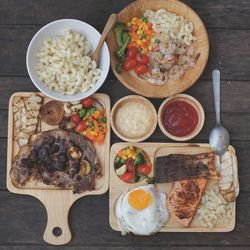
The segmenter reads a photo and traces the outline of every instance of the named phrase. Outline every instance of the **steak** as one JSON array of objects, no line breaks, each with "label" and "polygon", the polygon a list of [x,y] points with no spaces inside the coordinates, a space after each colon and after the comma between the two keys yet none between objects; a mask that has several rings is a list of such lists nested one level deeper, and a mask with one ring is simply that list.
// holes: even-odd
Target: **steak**
[{"label": "steak", "polygon": [[209,176],[209,175],[217,177],[218,173],[215,167],[215,158],[214,153],[204,153],[202,154],[192,155],[172,154],[167,156],[157,157],[155,164],[155,174],[157,183],[165,183],[178,181],[183,180],[187,180],[195,178],[205,178]]},{"label": "steak", "polygon": [[88,190],[90,191],[96,188],[95,187],[96,179],[102,177],[102,168],[99,162],[95,149],[90,142],[81,135],[71,132],[59,129],[55,129],[49,131],[43,132],[38,135],[31,144],[20,148],[19,152],[15,158],[10,173],[12,181],[15,186],[24,186],[26,182],[32,179],[41,181],[47,185],[53,185],[63,189],[72,189],[74,193],[80,193]]}]

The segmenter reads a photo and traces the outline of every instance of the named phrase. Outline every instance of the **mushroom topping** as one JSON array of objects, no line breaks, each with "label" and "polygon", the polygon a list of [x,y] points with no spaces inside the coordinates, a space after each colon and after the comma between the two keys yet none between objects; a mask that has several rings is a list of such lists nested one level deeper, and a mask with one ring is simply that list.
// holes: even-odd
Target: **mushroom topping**
[{"label": "mushroom topping", "polygon": [[70,146],[68,150],[68,154],[71,158],[76,159],[77,159],[81,158],[82,154],[78,147],[72,146]]},{"label": "mushroom topping", "polygon": [[80,169],[80,173],[83,175],[88,175],[90,173],[91,169],[90,163],[88,161],[84,160],[82,160],[81,163]]}]

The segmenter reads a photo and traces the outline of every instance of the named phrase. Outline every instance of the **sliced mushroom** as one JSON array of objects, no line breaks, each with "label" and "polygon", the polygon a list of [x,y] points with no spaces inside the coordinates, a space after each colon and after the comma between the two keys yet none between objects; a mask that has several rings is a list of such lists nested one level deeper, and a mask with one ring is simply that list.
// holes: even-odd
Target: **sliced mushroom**
[{"label": "sliced mushroom", "polygon": [[76,123],[72,121],[68,121],[70,122],[66,123],[66,129],[69,130],[74,129],[76,127]]},{"label": "sliced mushroom", "polygon": [[84,160],[82,160],[81,163],[80,169],[80,173],[83,175],[88,175],[90,173],[91,169],[90,163],[88,161]]},{"label": "sliced mushroom", "polygon": [[77,159],[81,158],[82,154],[78,147],[72,146],[70,146],[68,150],[68,154],[71,158],[76,159]]}]

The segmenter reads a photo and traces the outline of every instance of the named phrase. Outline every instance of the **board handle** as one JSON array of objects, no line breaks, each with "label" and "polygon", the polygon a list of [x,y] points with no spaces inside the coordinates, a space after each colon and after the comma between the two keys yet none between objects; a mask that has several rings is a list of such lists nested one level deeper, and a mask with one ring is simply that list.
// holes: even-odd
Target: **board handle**
[{"label": "board handle", "polygon": [[56,196],[55,194],[52,199],[46,200],[46,199],[42,201],[44,204],[46,208],[47,212],[47,224],[43,237],[46,242],[53,245],[63,245],[67,243],[71,240],[72,237],[68,221],[68,214],[72,203],[68,203],[70,202],[66,198],[67,202],[62,202],[63,198],[58,192]]}]

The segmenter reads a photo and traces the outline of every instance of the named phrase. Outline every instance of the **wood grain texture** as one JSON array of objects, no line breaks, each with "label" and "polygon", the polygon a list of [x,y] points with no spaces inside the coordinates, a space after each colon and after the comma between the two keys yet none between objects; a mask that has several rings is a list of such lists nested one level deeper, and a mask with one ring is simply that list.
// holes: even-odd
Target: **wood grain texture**
[{"label": "wood grain texture", "polygon": [[[120,231],[115,215],[115,208],[118,197],[123,194],[131,190],[136,187],[142,186],[147,184],[146,180],[136,183],[124,183],[116,174],[114,166],[114,161],[116,156],[119,151],[131,145],[131,143],[117,143],[112,145],[110,152],[110,176],[109,199],[109,222],[111,227],[116,231]],[[148,175],[152,177],[155,170],[155,165],[154,165],[156,157],[166,156],[172,154],[185,154],[190,155],[213,152],[211,149],[209,144],[196,144],[174,143],[167,144],[161,143],[134,143],[133,145],[144,150],[147,153],[151,163],[152,163],[152,172]],[[172,217],[172,213],[166,225],[160,229],[160,232],[227,232],[231,232],[234,228],[236,219],[236,200],[233,204],[232,216],[231,221],[226,224],[222,225],[220,224],[215,227],[211,229],[202,227],[199,221],[195,215],[189,227],[184,227],[179,224]],[[234,184],[235,186],[235,190],[239,188],[238,175],[238,168],[234,147],[229,147],[229,152],[232,158],[235,163],[234,167],[233,175],[235,180]],[[173,183],[158,183],[157,186],[160,191],[166,193],[167,197],[170,193],[173,187]],[[217,186],[218,180],[213,178],[209,178],[205,188],[208,188],[216,184]],[[236,196],[237,198],[237,192],[235,192]],[[171,210],[168,211],[171,213]]]},{"label": "wood grain texture", "polygon": [[[18,1],[14,0],[0,0],[0,24],[38,24],[43,25],[54,20],[64,18],[72,18],[86,20],[92,25],[104,24],[111,12],[115,12],[117,13],[128,4],[132,2],[132,0],[106,0],[105,4],[101,4],[105,1],[101,0],[76,0],[72,4],[72,0],[42,0],[44,1],[36,0],[31,1],[27,0]],[[202,0],[184,0],[183,2],[193,8],[201,17],[207,28],[226,29],[249,29],[250,20],[249,19],[250,12],[249,1],[245,0],[236,1],[234,0],[218,0],[216,1],[212,0],[208,1]],[[98,19],[94,14],[92,13],[98,13]],[[29,14],[27,16],[27,8]]]},{"label": "wood grain texture", "polygon": [[[39,183],[33,183],[29,186],[17,186],[13,183],[9,174],[15,157],[19,151],[19,147],[14,140],[14,123],[12,107],[16,97],[27,97],[32,94],[28,92],[18,92],[13,94],[9,102],[8,129],[8,141],[7,164],[7,173],[6,177],[7,187],[10,192],[34,196],[44,204],[47,212],[47,225],[43,237],[46,242],[55,245],[62,245],[68,243],[72,238],[70,229],[68,223],[68,214],[71,206],[78,199],[88,195],[98,195],[103,194],[108,190],[109,182],[109,162],[110,132],[110,100],[108,96],[104,94],[97,93],[92,96],[105,106],[107,123],[108,132],[107,132],[104,145],[95,145],[95,149],[102,167],[103,177],[97,180],[96,181],[96,186],[94,190],[73,194],[72,190],[62,189],[61,190],[50,186],[44,186]],[[61,234],[58,236],[52,231],[56,228],[60,228]],[[45,124],[40,126],[46,131],[51,128]],[[40,94],[45,100],[45,95]],[[51,100],[49,97],[44,102]]]},{"label": "wood grain texture", "polygon": [[[120,232],[116,232],[110,228],[108,221],[108,194],[94,197],[89,196],[78,200],[73,206],[70,213],[69,220],[73,233],[73,241],[66,247],[60,247],[60,249],[66,249],[71,246],[118,247],[145,247],[157,247],[176,246],[182,247],[203,246],[219,246],[223,247],[230,246],[249,246],[250,234],[243,233],[250,227],[250,218],[248,210],[250,198],[248,193],[241,193],[237,200],[237,221],[235,230],[230,233],[218,233],[214,234],[208,233],[198,233],[194,234],[180,233],[159,233],[155,235],[147,237],[140,237],[131,235],[124,237],[121,236]],[[41,236],[46,224],[46,213],[42,204],[32,197],[26,196],[15,195],[8,192],[0,192],[0,199],[5,201],[0,204],[0,212],[6,216],[0,216],[1,228],[2,228],[0,238],[1,245],[21,245],[25,244],[30,245],[46,245]],[[2,229],[5,224],[5,230]],[[197,242],[198,239],[203,242]]]},{"label": "wood grain texture", "polygon": [[117,20],[121,22],[126,23],[130,21],[132,17],[137,17],[142,16],[147,9],[157,10],[160,9],[165,9],[168,11],[184,17],[192,23],[194,27],[194,31],[193,33],[197,40],[193,44],[194,52],[195,56],[199,54],[200,55],[194,67],[187,70],[182,78],[177,81],[170,80],[162,85],[155,85],[151,84],[130,72],[124,70],[120,73],[117,73],[116,69],[117,59],[115,56],[115,52],[118,48],[115,32],[113,31],[108,35],[107,43],[110,51],[111,65],[113,72],[119,80],[123,84],[132,91],[147,97],[159,98],[163,98],[180,93],[191,87],[199,78],[203,72],[207,63],[209,54],[209,44],[208,35],[205,27],[198,15],[189,7],[183,3],[177,0],[167,0],[169,1],[159,0],[152,1],[146,0],[136,0],[118,13]]},{"label": "wood grain texture", "polygon": [[[249,31],[250,23],[250,0],[183,0],[200,16],[208,31],[211,48],[209,61],[206,69],[198,82],[187,91],[201,102],[205,111],[212,114],[206,114],[206,125],[200,135],[192,141],[199,142],[207,142],[209,130],[213,125],[214,120],[212,94],[211,70],[217,67],[221,70],[223,80],[221,85],[222,103],[222,120],[233,135],[232,145],[236,148],[239,164],[239,174],[241,193],[237,201],[237,221],[235,230],[231,233],[223,234],[190,234],[178,233],[159,234],[149,237],[121,236],[119,232],[113,232],[108,223],[108,195],[92,197],[85,197],[74,204],[69,215],[69,221],[73,234],[73,241],[68,245],[59,249],[78,250],[111,249],[121,250],[126,249],[147,250],[151,249],[198,250],[227,249],[225,250],[250,249],[250,238],[249,234],[250,220],[249,210],[250,198],[250,170],[249,166],[250,158],[249,150],[250,146],[249,112],[250,104],[250,51],[249,47],[250,35]],[[25,58],[26,50],[31,38],[40,27],[51,21],[62,18],[74,18],[89,22],[101,31],[109,15],[113,12],[117,13],[132,0],[38,0],[0,0],[0,77],[0,91],[1,95],[0,102],[0,159],[0,221],[0,250],[42,250],[58,249],[47,245],[41,237],[46,226],[46,211],[41,203],[32,197],[16,195],[6,192],[6,162],[7,128],[6,117],[9,97],[16,91],[32,91],[36,90],[27,75],[25,64]],[[107,81],[100,90],[109,94],[113,105],[119,98],[132,93],[116,80],[114,74],[110,71]],[[156,141],[169,142],[158,129],[148,140]],[[157,109],[163,100],[150,99]],[[112,134],[112,143],[119,142],[119,138]]]},{"label": "wood grain texture", "polygon": [[[250,81],[238,81],[229,80],[221,82],[221,108],[222,112],[231,113],[250,113],[250,108],[249,110],[250,102],[249,98],[250,94]],[[36,87],[32,84],[31,80],[27,77],[0,77],[0,91],[1,95],[0,102],[0,110],[7,109],[10,96],[15,92],[26,91],[37,91]],[[206,112],[214,112],[213,99],[212,80],[200,80],[187,91],[185,93],[189,94],[199,100],[203,107]],[[123,97],[127,95],[134,94],[124,86],[117,80],[110,79],[110,74],[105,83],[100,89],[99,91],[110,95],[112,105],[118,100]],[[163,100],[161,99],[150,99],[157,108],[158,108]]]}]

